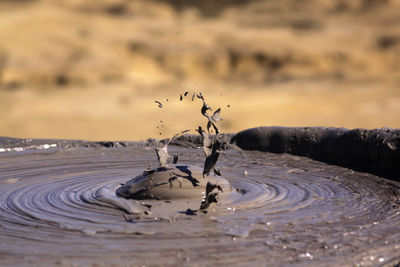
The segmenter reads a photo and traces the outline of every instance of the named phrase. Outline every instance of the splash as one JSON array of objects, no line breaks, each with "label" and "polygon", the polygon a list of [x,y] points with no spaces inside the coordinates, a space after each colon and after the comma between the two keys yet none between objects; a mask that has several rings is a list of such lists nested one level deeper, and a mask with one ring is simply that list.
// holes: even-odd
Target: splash
[{"label": "splash", "polygon": [[[161,148],[155,148],[155,149],[157,156],[157,160],[158,160],[161,167],[166,167],[168,159],[172,157],[168,154],[168,145],[174,140],[181,135],[190,131],[191,130],[185,130],[181,132],[176,134],[166,142],[164,146]],[[174,159],[173,164],[176,164],[178,160],[178,155],[174,155]]]},{"label": "splash", "polygon": [[[221,171],[216,168],[217,163],[224,143],[221,139],[221,134],[216,124],[222,120],[220,116],[221,108],[219,108],[213,112],[212,108],[207,104],[204,97],[201,93],[197,94],[193,93],[192,102],[195,96],[202,101],[201,113],[207,120],[205,131],[200,125],[196,130],[202,138],[203,142],[202,148],[205,158],[202,171],[199,171],[197,167],[190,165],[177,165],[179,159],[178,155],[171,156],[168,151],[168,146],[180,136],[189,132],[191,130],[185,130],[176,134],[171,138],[165,141],[162,147],[155,147],[159,167],[145,170],[142,174],[129,181],[116,190],[116,195],[129,199],[137,199],[174,200],[184,198],[196,198],[201,197],[200,201],[195,204],[198,208],[188,207],[185,211],[191,211],[189,215],[196,215],[198,210],[204,211],[211,206],[212,203],[217,203],[225,192],[231,192],[232,188],[227,180],[221,177]],[[181,101],[190,94],[187,90],[184,94],[180,94],[179,101]],[[154,101],[157,103],[162,107],[162,103],[158,101]],[[168,161],[173,158],[172,164]]]}]

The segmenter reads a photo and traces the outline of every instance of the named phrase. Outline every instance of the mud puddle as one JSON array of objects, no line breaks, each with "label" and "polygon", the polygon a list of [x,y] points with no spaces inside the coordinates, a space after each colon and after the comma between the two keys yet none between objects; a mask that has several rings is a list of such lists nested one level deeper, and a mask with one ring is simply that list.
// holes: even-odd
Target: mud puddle
[{"label": "mud puddle", "polygon": [[[180,263],[271,264],[329,265],[333,264],[356,265],[376,265],[396,262],[400,253],[400,210],[398,206],[399,184],[368,174],[355,172],[349,169],[333,166],[296,156],[244,151],[234,148],[224,151],[218,163],[222,175],[236,190],[224,200],[213,204],[207,213],[190,214],[184,201],[181,207],[174,206],[175,201],[151,200],[126,200],[126,210],[130,207],[128,201],[135,202],[134,206],[142,209],[137,212],[133,209],[130,214],[107,198],[107,192],[114,192],[123,183],[142,173],[150,164],[157,166],[153,147],[142,143],[128,147],[53,149],[38,151],[9,152],[0,154],[0,247],[2,264],[73,264],[84,265],[90,263],[143,265],[160,264],[161,259],[164,265]],[[189,148],[169,146],[170,153],[181,155],[180,163],[202,168],[203,152],[201,148]],[[154,214],[156,202],[159,206],[159,216]],[[151,206],[153,213],[144,213]]]}]

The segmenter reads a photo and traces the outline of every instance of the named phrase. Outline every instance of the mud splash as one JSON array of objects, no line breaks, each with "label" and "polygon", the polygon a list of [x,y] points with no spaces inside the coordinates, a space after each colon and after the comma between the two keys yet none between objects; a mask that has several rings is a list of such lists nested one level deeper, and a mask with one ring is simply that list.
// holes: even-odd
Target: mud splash
[{"label": "mud splash", "polygon": [[[114,192],[120,185],[146,169],[149,163],[156,165],[153,147],[137,142],[128,147],[100,148],[78,148],[28,151],[0,153],[0,247],[2,264],[30,263],[37,264],[86,264],[90,263],[117,264],[167,264],[186,263],[259,264],[294,263],[302,265],[358,264],[373,265],[397,262],[400,249],[400,239],[399,228],[400,210],[398,206],[399,184],[369,174],[361,173],[296,156],[244,151],[237,149],[225,150],[226,156],[220,158],[219,166],[226,179],[239,191],[213,206],[207,214],[199,213],[195,217],[184,207],[173,217],[145,213],[151,203],[147,200],[127,201],[125,209],[131,209],[131,214],[127,215],[106,196],[108,192]],[[170,146],[171,154],[182,154],[181,164],[197,166],[201,170],[204,157],[201,149]],[[163,210],[170,210],[171,201],[162,201]]]},{"label": "mud splash", "polygon": [[[221,108],[219,108],[210,116],[207,111],[212,111],[211,107],[206,103],[202,93],[198,93],[197,98],[202,100],[201,114],[207,118],[207,131],[203,130],[200,125],[197,130],[202,140],[202,147],[205,157],[204,166],[202,171],[191,165],[177,165],[179,156],[176,154],[173,158],[173,165],[168,165],[168,161],[171,157],[168,151],[168,145],[178,137],[190,131],[186,130],[176,134],[172,138],[165,140],[163,146],[155,148],[159,164],[159,168],[149,168],[139,175],[120,186],[114,193],[108,190],[102,198],[106,200],[129,213],[133,210],[140,210],[139,206],[126,208],[127,201],[121,200],[121,205],[118,205],[120,198],[140,200],[144,199],[153,200],[150,204],[141,204],[149,209],[143,212],[148,215],[156,214],[152,216],[174,216],[174,212],[181,212],[182,207],[187,206],[185,214],[195,215],[199,212],[208,213],[208,208],[214,203],[220,202],[222,198],[232,197],[235,190],[226,179],[219,177],[222,173],[215,167],[223,147],[228,145],[222,140],[223,136],[217,127],[216,123],[222,120],[220,116]],[[164,204],[158,200],[168,200],[171,204],[169,209],[165,209]],[[179,102],[189,94],[188,90],[182,95],[180,95]],[[154,101],[159,104],[162,109],[162,103],[158,101]],[[194,99],[195,93],[193,93],[192,102]]]}]

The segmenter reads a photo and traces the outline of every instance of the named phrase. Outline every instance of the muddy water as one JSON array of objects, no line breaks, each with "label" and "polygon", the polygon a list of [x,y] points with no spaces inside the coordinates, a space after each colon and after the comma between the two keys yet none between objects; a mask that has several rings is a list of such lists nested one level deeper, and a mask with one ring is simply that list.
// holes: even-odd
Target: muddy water
[{"label": "muddy water", "polygon": [[[400,258],[400,231],[399,184],[368,174],[362,173],[296,156],[244,151],[233,148],[222,153],[218,163],[223,176],[235,190],[227,197],[210,207],[207,214],[187,215],[185,202],[154,200],[129,200],[116,197],[114,193],[119,186],[141,173],[151,164],[157,165],[154,154],[154,147],[138,143],[130,147],[110,148],[81,148],[59,149],[51,146],[47,149],[4,152],[0,154],[0,259],[1,265],[14,264],[82,265],[93,264],[141,265],[162,264],[260,264],[339,265],[376,265],[397,263]],[[204,157],[201,149],[170,146],[169,153],[180,154],[180,163],[201,167]],[[150,205],[166,212],[151,212]]]}]

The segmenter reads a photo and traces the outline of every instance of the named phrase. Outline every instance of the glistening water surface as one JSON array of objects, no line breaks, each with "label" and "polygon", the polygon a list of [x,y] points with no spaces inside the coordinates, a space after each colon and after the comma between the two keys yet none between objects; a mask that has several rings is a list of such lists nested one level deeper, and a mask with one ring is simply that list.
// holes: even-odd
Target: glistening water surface
[{"label": "glistening water surface", "polygon": [[[296,156],[244,151],[233,148],[225,151],[221,154],[218,165],[221,172],[235,190],[221,201],[212,205],[207,214],[199,213],[193,215],[185,213],[185,202],[178,204],[174,201],[152,200],[128,200],[111,196],[120,185],[140,174],[151,164],[156,165],[153,146],[138,143],[130,147],[110,148],[80,148],[12,151],[0,153],[0,259],[1,265],[22,263],[43,264],[115,264],[122,265],[204,263],[237,264],[259,264],[340,265],[375,265],[397,263],[400,255],[400,231],[399,184],[376,176],[322,163]],[[201,167],[204,157],[202,149],[169,146],[170,153],[180,154],[180,163]],[[146,211],[146,205],[157,206],[168,212],[161,216]]]}]

